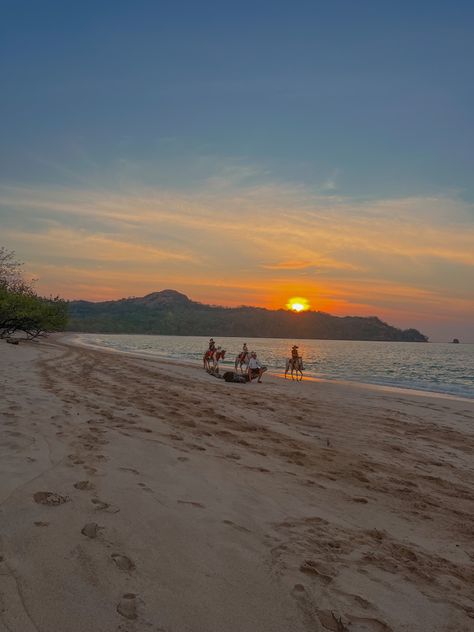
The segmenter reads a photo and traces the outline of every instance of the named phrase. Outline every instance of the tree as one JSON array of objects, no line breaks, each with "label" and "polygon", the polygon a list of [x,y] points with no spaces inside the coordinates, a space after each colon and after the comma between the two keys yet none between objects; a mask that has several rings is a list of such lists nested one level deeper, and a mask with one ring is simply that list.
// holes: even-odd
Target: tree
[{"label": "tree", "polygon": [[0,245],[0,287],[9,290],[13,290],[18,289],[19,286],[26,285],[21,272],[22,263],[16,260],[14,251],[11,251]]},{"label": "tree", "polygon": [[49,332],[64,330],[66,326],[68,317],[68,303],[59,297],[53,297],[47,298],[38,296],[31,284],[26,281],[21,272],[21,263],[16,260],[14,252],[0,246],[0,338],[7,338],[19,332],[24,333],[27,339],[30,339],[45,335]]}]

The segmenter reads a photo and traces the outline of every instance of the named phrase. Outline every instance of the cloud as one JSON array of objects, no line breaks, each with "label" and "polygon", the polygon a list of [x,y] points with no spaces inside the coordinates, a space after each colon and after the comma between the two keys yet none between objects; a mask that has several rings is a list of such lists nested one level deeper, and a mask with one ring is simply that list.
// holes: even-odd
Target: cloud
[{"label": "cloud", "polygon": [[474,239],[473,206],[454,196],[426,196],[360,201],[295,184],[261,183],[262,173],[252,167],[234,164],[188,192],[135,184],[109,189],[0,186],[0,217],[4,218],[1,243],[16,250],[46,291],[56,293],[59,286],[71,297],[117,297],[155,290],[166,286],[192,292],[194,299],[232,304],[255,303],[276,307],[284,305],[289,295],[307,295],[312,305],[328,311],[387,314],[426,313],[426,305],[445,314],[465,313],[472,307],[470,291],[474,283]]}]

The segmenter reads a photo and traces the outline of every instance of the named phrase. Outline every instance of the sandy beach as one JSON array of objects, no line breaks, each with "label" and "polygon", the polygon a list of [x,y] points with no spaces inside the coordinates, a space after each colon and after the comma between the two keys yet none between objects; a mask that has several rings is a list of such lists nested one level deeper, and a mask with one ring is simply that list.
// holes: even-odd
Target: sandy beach
[{"label": "sandy beach", "polygon": [[227,384],[194,367],[74,346],[70,337],[12,346],[0,340],[0,528],[0,632],[326,632],[449,632],[474,630],[474,402],[322,382],[296,383],[265,375],[263,384]]}]

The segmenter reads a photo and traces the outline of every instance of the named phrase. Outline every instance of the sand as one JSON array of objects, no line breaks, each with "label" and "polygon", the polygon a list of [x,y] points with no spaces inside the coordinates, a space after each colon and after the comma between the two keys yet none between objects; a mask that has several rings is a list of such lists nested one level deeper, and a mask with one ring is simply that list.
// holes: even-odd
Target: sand
[{"label": "sand", "polygon": [[474,402],[321,382],[296,383],[266,376],[262,384],[227,384],[194,367],[76,347],[66,338],[12,346],[0,341],[0,632],[188,632],[313,632],[466,631],[474,629]]}]

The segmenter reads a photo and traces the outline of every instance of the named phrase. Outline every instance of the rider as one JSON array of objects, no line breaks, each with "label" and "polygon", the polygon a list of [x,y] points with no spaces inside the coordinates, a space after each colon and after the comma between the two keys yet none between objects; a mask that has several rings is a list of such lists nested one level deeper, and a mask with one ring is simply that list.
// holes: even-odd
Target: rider
[{"label": "rider", "polygon": [[216,347],[215,342],[213,338],[210,338],[209,343],[209,352],[213,353],[216,349]]},{"label": "rider", "polygon": [[298,346],[294,344],[291,350],[291,357],[292,361],[294,361],[298,360],[299,357]]},{"label": "rider", "polygon": [[243,346],[242,351],[239,355],[240,360],[241,359],[244,359],[247,355],[249,353],[247,345],[247,343],[243,343]]}]

